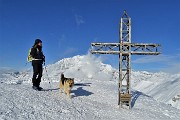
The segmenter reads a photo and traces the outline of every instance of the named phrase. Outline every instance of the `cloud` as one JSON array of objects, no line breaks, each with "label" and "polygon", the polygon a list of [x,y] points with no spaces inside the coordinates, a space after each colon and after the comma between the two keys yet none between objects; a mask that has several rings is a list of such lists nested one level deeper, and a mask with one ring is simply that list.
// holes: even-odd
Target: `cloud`
[{"label": "cloud", "polygon": [[70,47],[66,49],[63,53],[64,56],[73,54],[74,53],[78,51],[78,49],[76,48]]},{"label": "cloud", "polygon": [[72,56],[76,55],[77,51],[78,53],[78,48],[72,47],[68,47],[63,51],[62,51],[59,57],[60,59],[68,57],[72,57]]},{"label": "cloud", "polygon": [[180,75],[180,62],[174,62],[176,63],[169,64],[169,67],[162,69],[162,71],[170,73],[179,73]]},{"label": "cloud", "polygon": [[132,63],[141,64],[147,64],[154,63],[159,65],[160,64],[162,65],[160,69],[158,69],[165,72],[174,73],[180,73],[180,54],[177,54],[173,55],[166,55],[150,56],[146,56],[138,58],[134,60],[132,60]]},{"label": "cloud", "polygon": [[178,48],[177,51],[180,51],[180,48]]},{"label": "cloud", "polygon": [[75,16],[76,25],[79,26],[80,26],[80,25],[85,23],[84,18],[80,15],[75,14],[74,16]]},{"label": "cloud", "polygon": [[178,58],[179,57],[180,57],[180,56],[176,56],[163,55],[159,55],[157,56],[146,56],[138,58],[132,61],[132,63],[146,63],[161,62],[169,62],[173,60]]}]

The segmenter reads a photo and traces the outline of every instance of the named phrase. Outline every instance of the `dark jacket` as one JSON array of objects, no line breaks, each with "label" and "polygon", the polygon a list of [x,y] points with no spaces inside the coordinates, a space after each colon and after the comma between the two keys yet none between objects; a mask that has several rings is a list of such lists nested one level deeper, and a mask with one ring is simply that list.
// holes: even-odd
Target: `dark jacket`
[{"label": "dark jacket", "polygon": [[42,47],[36,45],[32,47],[31,52],[32,53],[30,53],[33,58],[36,59],[41,59],[39,60],[32,60],[35,61],[41,61],[43,63],[44,60],[45,62],[45,56],[44,56],[42,51]]}]

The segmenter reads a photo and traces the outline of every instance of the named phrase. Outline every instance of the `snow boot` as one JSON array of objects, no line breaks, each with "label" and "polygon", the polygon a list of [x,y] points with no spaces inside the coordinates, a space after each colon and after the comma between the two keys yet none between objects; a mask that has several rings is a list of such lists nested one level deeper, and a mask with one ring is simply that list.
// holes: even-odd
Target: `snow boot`
[{"label": "snow boot", "polygon": [[32,86],[33,89],[37,91],[40,91],[44,89],[42,87]]},{"label": "snow boot", "polygon": [[42,87],[38,87],[39,92],[40,91],[44,89]]},{"label": "snow boot", "polygon": [[39,91],[38,87],[36,86],[32,86],[33,89]]}]

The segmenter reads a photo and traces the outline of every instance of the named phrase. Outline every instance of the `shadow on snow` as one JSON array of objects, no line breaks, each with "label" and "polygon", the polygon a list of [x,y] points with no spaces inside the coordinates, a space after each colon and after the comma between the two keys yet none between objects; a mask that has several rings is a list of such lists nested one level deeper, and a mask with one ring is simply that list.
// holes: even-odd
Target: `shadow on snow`
[{"label": "shadow on snow", "polygon": [[137,99],[140,98],[138,97],[142,95],[148,97],[150,96],[144,94],[144,93],[137,91],[132,91],[132,95],[131,106],[133,108]]}]

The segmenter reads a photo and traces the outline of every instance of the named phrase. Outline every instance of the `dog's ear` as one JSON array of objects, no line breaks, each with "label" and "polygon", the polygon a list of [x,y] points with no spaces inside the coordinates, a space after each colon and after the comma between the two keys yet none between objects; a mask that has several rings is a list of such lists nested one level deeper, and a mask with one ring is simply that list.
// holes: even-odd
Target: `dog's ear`
[{"label": "dog's ear", "polygon": [[72,78],[72,81],[74,85],[74,78]]}]

